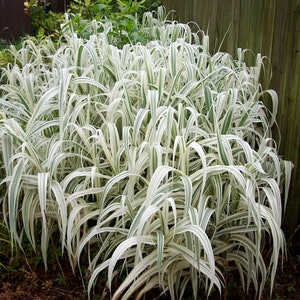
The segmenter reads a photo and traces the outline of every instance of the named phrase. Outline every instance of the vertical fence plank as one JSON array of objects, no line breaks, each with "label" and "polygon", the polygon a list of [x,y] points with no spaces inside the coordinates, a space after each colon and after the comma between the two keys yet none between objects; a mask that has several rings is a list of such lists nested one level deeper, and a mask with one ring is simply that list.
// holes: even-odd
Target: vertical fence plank
[{"label": "vertical fence plank", "polygon": [[294,175],[292,179],[292,187],[287,210],[287,217],[286,222],[290,232],[299,222],[300,196],[299,167],[300,133],[300,126],[299,122],[300,118],[300,86],[299,88],[300,80],[300,41],[299,37],[300,19],[300,8],[299,1],[291,1],[287,17],[287,39],[285,51],[286,61],[284,70],[282,91],[284,91],[284,105],[288,104],[288,108],[285,106],[281,108],[282,114],[279,125],[283,133],[287,133],[282,135],[282,143],[281,148],[283,153],[285,153],[285,157],[293,161],[294,165]]},{"label": "vertical fence plank", "polygon": [[23,35],[30,32],[29,20],[28,16],[25,15],[24,10],[24,0],[16,0],[12,1],[6,0],[0,0],[0,38],[5,39],[11,41],[15,38]]},{"label": "vertical fence plank", "polygon": [[220,4],[218,1],[214,1],[215,3],[215,11],[217,12],[216,19],[217,39],[215,40],[214,51],[214,52],[221,51],[226,51],[227,49],[226,45],[228,40],[229,40],[229,33],[231,32],[232,26],[232,19],[233,19],[231,7],[231,2],[233,1],[228,0],[226,1],[222,1]]},{"label": "vertical fence plank", "polygon": [[262,21],[262,31],[261,38],[260,53],[268,59],[265,61],[265,65],[264,76],[262,76],[262,84],[264,89],[270,86],[270,79],[272,72],[272,63],[270,60],[272,53],[272,45],[274,44],[274,40],[275,16],[276,6],[273,2],[267,1],[263,1],[263,5],[262,12],[263,10]]}]

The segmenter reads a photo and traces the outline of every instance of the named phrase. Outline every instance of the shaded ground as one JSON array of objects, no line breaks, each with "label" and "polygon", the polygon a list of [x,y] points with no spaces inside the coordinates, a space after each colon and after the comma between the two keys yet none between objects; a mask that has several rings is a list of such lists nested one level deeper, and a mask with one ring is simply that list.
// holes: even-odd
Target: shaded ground
[{"label": "shaded ground", "polygon": [[[45,273],[43,266],[40,262],[37,267],[32,267],[25,259],[21,264],[19,258],[18,266],[9,266],[8,270],[2,270],[0,277],[0,300],[21,300],[25,299],[40,300],[57,300],[61,299],[72,300],[88,299],[84,290],[80,276],[74,276],[71,269],[66,262],[62,267],[65,275],[62,275],[60,265],[53,263],[47,273]],[[294,244],[290,248],[288,259],[284,261],[283,267],[279,267],[277,274],[272,298],[269,297],[269,291],[267,286],[262,300],[272,299],[277,300],[295,300],[300,299],[300,254],[298,245]],[[221,299],[236,300],[234,299],[247,300],[252,300],[256,298],[253,294],[243,295],[239,284],[231,280],[227,291],[225,291]],[[151,300],[157,297],[158,293],[145,298]],[[209,299],[220,299],[219,294],[215,294]],[[109,300],[108,296],[101,299]],[[166,297],[162,297],[158,299],[169,299]],[[102,297],[94,297],[95,300]],[[10,262],[11,265],[15,262]]]},{"label": "shaded ground", "polygon": [[16,270],[2,270],[0,277],[0,300],[11,300],[9,299],[17,300],[50,300],[67,299],[65,300],[87,299],[80,276],[74,276],[71,269],[64,269],[64,277],[58,268],[53,264],[52,268],[46,273],[42,265],[36,268],[32,268],[25,264],[24,266]]}]

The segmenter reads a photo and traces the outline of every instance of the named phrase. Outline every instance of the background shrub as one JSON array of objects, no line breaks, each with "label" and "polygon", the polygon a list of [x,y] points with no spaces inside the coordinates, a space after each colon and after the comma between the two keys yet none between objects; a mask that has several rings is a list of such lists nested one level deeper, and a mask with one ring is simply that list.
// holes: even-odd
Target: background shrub
[{"label": "background shrub", "polygon": [[[79,35],[85,34],[85,38],[89,37],[85,27],[93,20],[113,23],[113,30],[108,33],[118,38],[117,42],[119,46],[123,45],[129,42],[133,42],[138,41],[145,42],[145,37],[143,33],[140,29],[140,19],[144,12],[155,10],[162,4],[161,0],[156,1],[110,0],[69,0],[67,10],[71,18],[74,29]],[[50,36],[55,39],[59,39],[61,32],[61,24],[64,23],[64,17],[62,12],[53,12],[51,9],[51,1],[40,4],[34,0],[24,2],[26,11],[30,18],[33,35],[38,38],[42,38],[46,36]]]}]

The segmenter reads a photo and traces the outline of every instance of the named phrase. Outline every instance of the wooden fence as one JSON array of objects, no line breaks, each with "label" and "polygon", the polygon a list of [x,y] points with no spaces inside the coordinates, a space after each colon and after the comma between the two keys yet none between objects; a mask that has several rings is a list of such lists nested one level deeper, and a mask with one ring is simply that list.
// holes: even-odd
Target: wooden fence
[{"label": "wooden fence", "polygon": [[[300,153],[300,57],[300,0],[163,0],[166,11],[175,10],[181,22],[195,21],[203,31],[209,33],[211,45],[211,51],[215,51],[221,46],[220,50],[228,52],[235,56],[237,48],[250,49],[267,57],[271,65],[268,71],[272,70],[272,77],[269,87],[276,91],[280,100],[277,120],[281,134],[281,139],[279,151],[284,159],[293,161],[294,167],[287,209],[285,217],[285,230],[291,235],[296,232],[300,219],[300,175],[299,171]],[[274,137],[279,142],[278,134]]]},{"label": "wooden fence", "polygon": [[[11,41],[25,34],[30,33],[30,21],[29,17],[25,14],[24,9],[24,0],[0,0],[0,39]],[[50,0],[51,6],[51,10],[55,12],[62,12],[66,10],[69,0]],[[43,3],[43,1],[40,2]]]},{"label": "wooden fence", "polygon": [[24,0],[0,0],[0,38],[11,41],[15,38],[23,35],[30,32],[30,27],[29,20],[28,16],[25,15],[24,10]]}]

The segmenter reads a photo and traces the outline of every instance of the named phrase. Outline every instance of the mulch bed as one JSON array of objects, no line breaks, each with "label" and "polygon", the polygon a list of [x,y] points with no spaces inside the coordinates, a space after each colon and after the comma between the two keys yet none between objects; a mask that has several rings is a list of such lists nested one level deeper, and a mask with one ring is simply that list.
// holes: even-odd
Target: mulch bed
[{"label": "mulch bed", "polygon": [[80,276],[74,276],[71,270],[64,272],[65,277],[64,278],[58,270],[51,270],[46,273],[42,266],[33,270],[28,271],[28,267],[25,266],[17,271],[2,271],[0,278],[0,299],[3,300],[31,300],[53,300],[64,299],[66,300],[87,299]]},{"label": "mulch bed", "polygon": [[[53,262],[49,271],[45,272],[42,264],[34,268],[29,265],[27,261],[23,261],[23,266],[19,259],[18,264],[19,268],[15,268],[8,267],[8,270],[2,270],[0,274],[0,300],[57,300],[61,299],[70,300],[75,300],[88,299],[86,292],[83,286],[82,280],[79,274],[75,276],[66,261],[63,266],[64,276],[62,276],[60,267]],[[300,248],[296,247],[293,251],[289,253],[288,259],[284,260],[283,266],[278,268],[272,298],[270,298],[269,294],[268,285],[261,300],[267,300],[271,299],[278,300],[295,300],[300,299]],[[226,299],[231,300],[235,299],[246,300],[251,300],[255,299],[255,295],[251,291],[248,295],[244,295],[238,283],[223,294],[221,299]],[[98,299],[109,300],[109,294],[104,297],[95,296],[94,299]],[[218,293],[212,295],[209,299],[220,299]],[[151,295],[151,300],[159,295]],[[168,299],[168,297],[161,297],[160,299]]]}]

